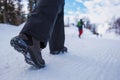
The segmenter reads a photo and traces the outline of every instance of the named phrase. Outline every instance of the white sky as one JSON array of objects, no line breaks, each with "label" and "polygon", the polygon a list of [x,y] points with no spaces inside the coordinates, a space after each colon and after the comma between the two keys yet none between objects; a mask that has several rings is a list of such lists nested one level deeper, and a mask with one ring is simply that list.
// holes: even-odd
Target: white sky
[{"label": "white sky", "polygon": [[120,18],[120,0],[75,0],[78,2],[82,2],[88,10],[88,11],[87,15],[90,17],[91,21],[95,22],[99,22],[102,23],[108,20],[108,19],[113,17],[114,16],[119,16]]}]

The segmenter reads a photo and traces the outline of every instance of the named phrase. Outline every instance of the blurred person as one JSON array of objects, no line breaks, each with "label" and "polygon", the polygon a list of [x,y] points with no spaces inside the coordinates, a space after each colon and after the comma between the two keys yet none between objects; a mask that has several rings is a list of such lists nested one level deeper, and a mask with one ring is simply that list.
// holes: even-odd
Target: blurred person
[{"label": "blurred person", "polygon": [[83,27],[84,23],[82,19],[79,20],[81,21],[78,21],[77,25],[79,34],[78,37],[81,38],[81,36],[83,33]]}]

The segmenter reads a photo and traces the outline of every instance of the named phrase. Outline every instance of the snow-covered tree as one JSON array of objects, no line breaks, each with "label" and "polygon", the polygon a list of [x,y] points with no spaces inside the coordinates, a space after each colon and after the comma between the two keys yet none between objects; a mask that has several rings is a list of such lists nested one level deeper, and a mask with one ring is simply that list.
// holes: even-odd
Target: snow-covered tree
[{"label": "snow-covered tree", "polygon": [[116,30],[116,34],[119,34],[120,36],[120,18],[117,18],[114,22],[113,26]]}]

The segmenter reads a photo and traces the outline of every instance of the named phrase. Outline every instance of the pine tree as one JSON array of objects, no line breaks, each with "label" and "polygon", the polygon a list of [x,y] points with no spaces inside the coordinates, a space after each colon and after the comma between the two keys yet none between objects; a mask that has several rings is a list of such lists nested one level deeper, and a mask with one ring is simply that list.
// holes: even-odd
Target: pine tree
[{"label": "pine tree", "polygon": [[120,18],[118,18],[114,21],[113,26],[116,30],[116,34],[119,34],[120,36]]},{"label": "pine tree", "polygon": [[4,1],[0,0],[0,23],[3,23],[3,2]]},{"label": "pine tree", "polygon": [[28,3],[29,10],[30,14],[34,8],[34,6],[37,0],[28,0],[29,4]]},{"label": "pine tree", "polygon": [[22,7],[21,0],[0,0],[0,22],[5,23],[7,23],[15,25],[19,25],[20,24],[25,20],[24,13],[22,10]]}]

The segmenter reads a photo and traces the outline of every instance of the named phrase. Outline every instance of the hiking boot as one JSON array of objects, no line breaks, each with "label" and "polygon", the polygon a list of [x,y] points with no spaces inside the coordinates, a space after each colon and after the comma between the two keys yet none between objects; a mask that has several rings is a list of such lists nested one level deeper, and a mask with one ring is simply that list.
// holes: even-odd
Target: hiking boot
[{"label": "hiking boot", "polygon": [[20,35],[15,37],[11,39],[10,43],[13,48],[14,46],[14,49],[23,54],[25,58],[26,63],[27,63],[34,66],[38,68],[41,68],[45,66],[45,62],[42,58],[40,44],[39,46],[39,41],[38,41],[35,39],[28,36],[24,34],[20,34]]},{"label": "hiking boot", "polygon": [[66,53],[67,52],[67,48],[65,46],[63,49],[56,51],[50,51],[50,54],[55,55],[62,53]]}]

